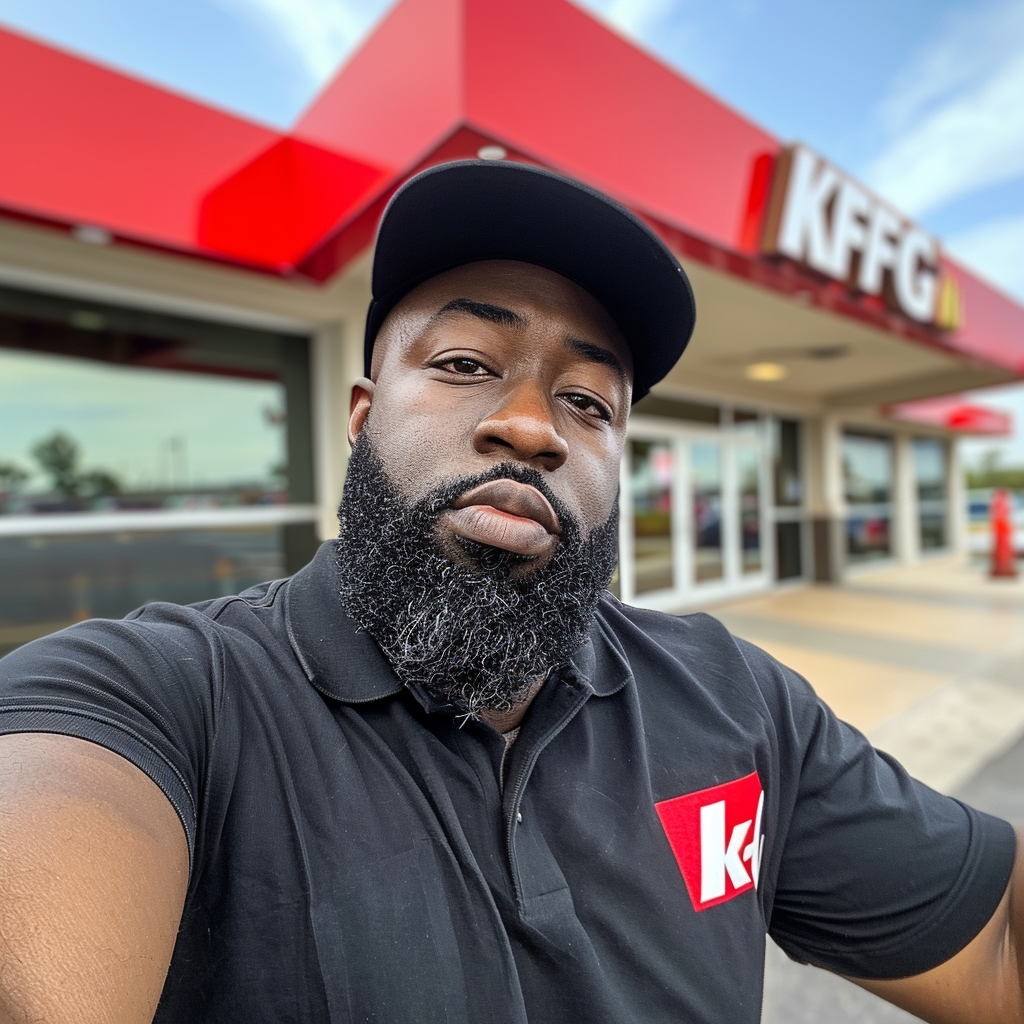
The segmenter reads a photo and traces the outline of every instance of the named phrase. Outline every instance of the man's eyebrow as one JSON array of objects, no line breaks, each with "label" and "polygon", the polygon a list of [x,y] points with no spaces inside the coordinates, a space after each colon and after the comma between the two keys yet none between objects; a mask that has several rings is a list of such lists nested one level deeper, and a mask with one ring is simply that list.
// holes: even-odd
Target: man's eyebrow
[{"label": "man's eyebrow", "polygon": [[447,302],[435,315],[435,319],[450,313],[464,313],[495,324],[510,328],[525,327],[526,321],[524,317],[512,310],[503,307],[466,298],[458,298]]},{"label": "man's eyebrow", "polygon": [[590,361],[612,368],[623,381],[629,383],[630,378],[621,362],[611,351],[594,344],[572,336],[567,336],[565,340],[566,347],[571,351]]}]

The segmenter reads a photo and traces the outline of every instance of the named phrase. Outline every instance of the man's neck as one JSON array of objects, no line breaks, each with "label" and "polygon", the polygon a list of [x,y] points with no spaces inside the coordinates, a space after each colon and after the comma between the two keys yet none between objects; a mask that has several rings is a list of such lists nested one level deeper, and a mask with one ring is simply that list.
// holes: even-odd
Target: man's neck
[{"label": "man's neck", "polygon": [[521,723],[530,705],[542,686],[546,677],[542,677],[535,682],[528,692],[524,700],[509,711],[499,711],[488,709],[484,709],[479,712],[481,718],[501,733],[506,733],[518,727]]}]

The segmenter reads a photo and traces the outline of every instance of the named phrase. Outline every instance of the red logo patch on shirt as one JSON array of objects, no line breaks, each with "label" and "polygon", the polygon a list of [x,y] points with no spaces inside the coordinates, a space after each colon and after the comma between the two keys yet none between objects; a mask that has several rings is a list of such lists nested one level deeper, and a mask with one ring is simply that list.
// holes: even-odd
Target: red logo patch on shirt
[{"label": "red logo patch on shirt", "polygon": [[757,887],[764,839],[761,833],[764,795],[757,771],[745,777],[724,784],[659,802],[655,807],[679,866],[695,910],[700,912]]}]

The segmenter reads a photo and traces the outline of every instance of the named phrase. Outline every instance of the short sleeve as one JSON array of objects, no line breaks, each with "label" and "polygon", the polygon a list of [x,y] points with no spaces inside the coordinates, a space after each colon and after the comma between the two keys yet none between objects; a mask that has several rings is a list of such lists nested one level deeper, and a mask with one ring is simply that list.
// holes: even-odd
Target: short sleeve
[{"label": "short sleeve", "polygon": [[0,660],[0,734],[31,732],[63,734],[94,742],[122,756],[143,771],[162,790],[178,814],[188,839],[190,860],[194,851],[198,798],[206,752],[214,729],[216,645],[195,610],[167,605],[151,605],[127,620],[91,620],[25,645]]},{"label": "short sleeve", "polygon": [[854,977],[882,979],[911,976],[940,965],[968,944],[989,920],[1006,890],[1013,864],[1016,838],[1010,825],[941,794],[911,778],[893,758],[874,749],[860,732],[836,718],[801,677],[750,645],[742,644],[744,654],[774,707],[782,778],[790,778],[779,811],[779,854],[769,930],[776,942],[794,959]]}]

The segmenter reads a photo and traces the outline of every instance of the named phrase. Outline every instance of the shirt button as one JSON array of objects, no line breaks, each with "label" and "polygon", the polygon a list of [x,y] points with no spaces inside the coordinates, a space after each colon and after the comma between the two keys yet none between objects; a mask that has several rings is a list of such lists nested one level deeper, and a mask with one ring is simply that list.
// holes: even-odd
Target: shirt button
[{"label": "shirt button", "polygon": [[522,814],[521,812],[517,812],[516,819],[517,823],[522,823]]}]

